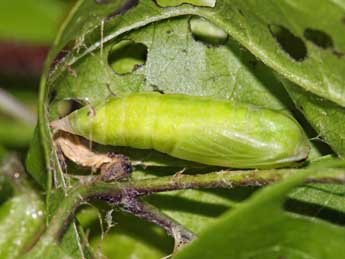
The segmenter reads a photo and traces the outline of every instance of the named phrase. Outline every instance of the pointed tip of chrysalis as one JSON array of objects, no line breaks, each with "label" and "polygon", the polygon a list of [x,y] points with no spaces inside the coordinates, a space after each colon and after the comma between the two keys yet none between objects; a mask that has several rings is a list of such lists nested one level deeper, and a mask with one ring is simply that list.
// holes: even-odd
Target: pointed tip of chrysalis
[{"label": "pointed tip of chrysalis", "polygon": [[63,131],[72,133],[72,129],[68,117],[66,117],[61,119],[53,121],[50,123],[50,127],[54,130],[52,131],[57,131],[61,130]]}]

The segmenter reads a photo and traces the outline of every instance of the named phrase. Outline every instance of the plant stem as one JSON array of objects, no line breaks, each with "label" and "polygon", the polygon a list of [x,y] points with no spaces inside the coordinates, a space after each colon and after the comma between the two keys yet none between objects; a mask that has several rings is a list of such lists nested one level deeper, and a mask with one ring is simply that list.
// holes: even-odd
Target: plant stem
[{"label": "plant stem", "polygon": [[121,205],[122,209],[126,212],[128,212],[138,217],[155,224],[161,227],[171,236],[175,239],[175,250],[181,247],[196,238],[196,237],[192,232],[181,225],[174,220],[163,213],[155,207],[145,202],[141,202],[137,199],[122,200]]},{"label": "plant stem", "polygon": [[306,171],[314,172],[319,171],[306,179],[305,183],[322,183],[345,184],[345,169],[298,169],[271,169],[269,170],[250,170],[228,171],[226,170],[212,173],[195,175],[187,175],[181,174],[174,176],[169,176],[131,182],[128,187],[133,188],[138,194],[138,196],[147,195],[153,193],[187,189],[199,189],[222,188],[230,188],[244,186],[262,186],[282,180],[297,173],[302,173]]},{"label": "plant stem", "polygon": [[47,230],[35,247],[36,252],[44,250],[44,247],[52,243],[60,240],[71,221],[78,207],[84,203],[94,199],[103,200],[115,205],[124,207],[127,211],[161,226],[170,234],[178,228],[185,237],[185,240],[193,238],[193,234],[174,221],[163,214],[159,210],[149,205],[140,203],[136,200],[141,196],[149,195],[154,193],[178,190],[189,189],[222,188],[231,188],[239,186],[261,186],[276,182],[298,173],[310,172],[313,175],[306,179],[305,183],[326,183],[345,184],[345,169],[327,168],[316,169],[285,169],[234,171],[223,171],[205,174],[193,175],[186,175],[180,174],[176,175],[135,181],[110,183],[100,182],[92,182],[77,187],[68,193],[66,197],[52,219]]}]

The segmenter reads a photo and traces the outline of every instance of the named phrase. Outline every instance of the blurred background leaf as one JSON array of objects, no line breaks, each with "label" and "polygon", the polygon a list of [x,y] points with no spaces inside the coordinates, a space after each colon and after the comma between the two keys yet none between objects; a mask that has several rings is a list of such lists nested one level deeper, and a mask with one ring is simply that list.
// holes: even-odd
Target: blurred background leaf
[{"label": "blurred background leaf", "polygon": [[15,42],[25,42],[33,44],[44,44],[49,45],[54,39],[61,22],[66,15],[66,13],[74,1],[68,0],[4,0],[0,2],[1,17],[0,15],[0,39]]},{"label": "blurred background leaf", "polygon": [[25,152],[31,140],[36,122],[36,111],[39,79],[41,74],[44,62],[50,46],[54,39],[59,27],[72,5],[76,1],[68,0],[4,0],[0,2],[0,145],[4,148]]}]

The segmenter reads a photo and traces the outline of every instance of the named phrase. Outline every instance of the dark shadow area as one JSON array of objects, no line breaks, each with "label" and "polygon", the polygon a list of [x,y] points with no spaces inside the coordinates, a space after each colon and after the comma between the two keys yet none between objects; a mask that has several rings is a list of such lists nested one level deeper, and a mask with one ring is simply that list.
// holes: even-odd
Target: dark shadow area
[{"label": "dark shadow area", "polygon": [[264,85],[266,90],[278,99],[283,105],[287,109],[291,109],[294,105],[292,99],[288,98],[288,94],[282,84],[276,77],[273,73],[272,70],[259,60],[252,54],[248,50],[243,48],[238,42],[231,38],[228,41],[226,45],[230,50],[238,59],[242,64],[244,66],[254,75],[256,79]]},{"label": "dark shadow area", "polygon": [[334,224],[342,226],[345,226],[345,215],[344,213],[328,207],[318,205],[318,204],[309,203],[292,199],[288,199],[284,204],[284,208],[286,211],[302,215],[307,216],[311,218],[316,218],[327,221]]},{"label": "dark shadow area", "polygon": [[242,202],[251,197],[256,191],[260,189],[260,187],[247,186],[245,187],[238,187],[231,189],[217,189],[201,190],[204,192],[208,192],[230,200],[233,202]]},{"label": "dark shadow area", "polygon": [[172,196],[156,194],[149,197],[145,199],[151,204],[161,209],[163,209],[182,212],[186,212],[205,216],[212,217],[217,217],[229,209],[229,207],[221,205],[204,202],[191,200],[190,199],[177,196]]},{"label": "dark shadow area", "polygon": [[319,135],[309,122],[304,116],[302,112],[297,109],[293,109],[292,111],[294,118],[298,121],[300,125],[303,125],[303,129],[307,136],[313,144],[314,146],[320,153],[323,157],[323,155],[334,154],[334,152],[330,146],[324,141],[323,141]]}]

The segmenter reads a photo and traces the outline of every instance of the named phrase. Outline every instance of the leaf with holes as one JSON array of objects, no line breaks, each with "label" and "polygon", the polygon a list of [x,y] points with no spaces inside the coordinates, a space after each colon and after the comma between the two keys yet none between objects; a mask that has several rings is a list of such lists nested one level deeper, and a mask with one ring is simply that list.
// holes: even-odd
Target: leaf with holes
[{"label": "leaf with holes", "polygon": [[301,87],[344,107],[344,72],[345,68],[344,53],[345,43],[342,34],[344,27],[343,21],[344,9],[330,1],[326,0],[317,1],[318,7],[315,11],[315,1],[282,1],[278,3],[267,0],[258,4],[254,1],[245,2],[241,1],[220,1],[216,7],[205,14],[211,20],[224,24],[223,28],[227,28],[229,33],[265,63],[273,69]]}]

